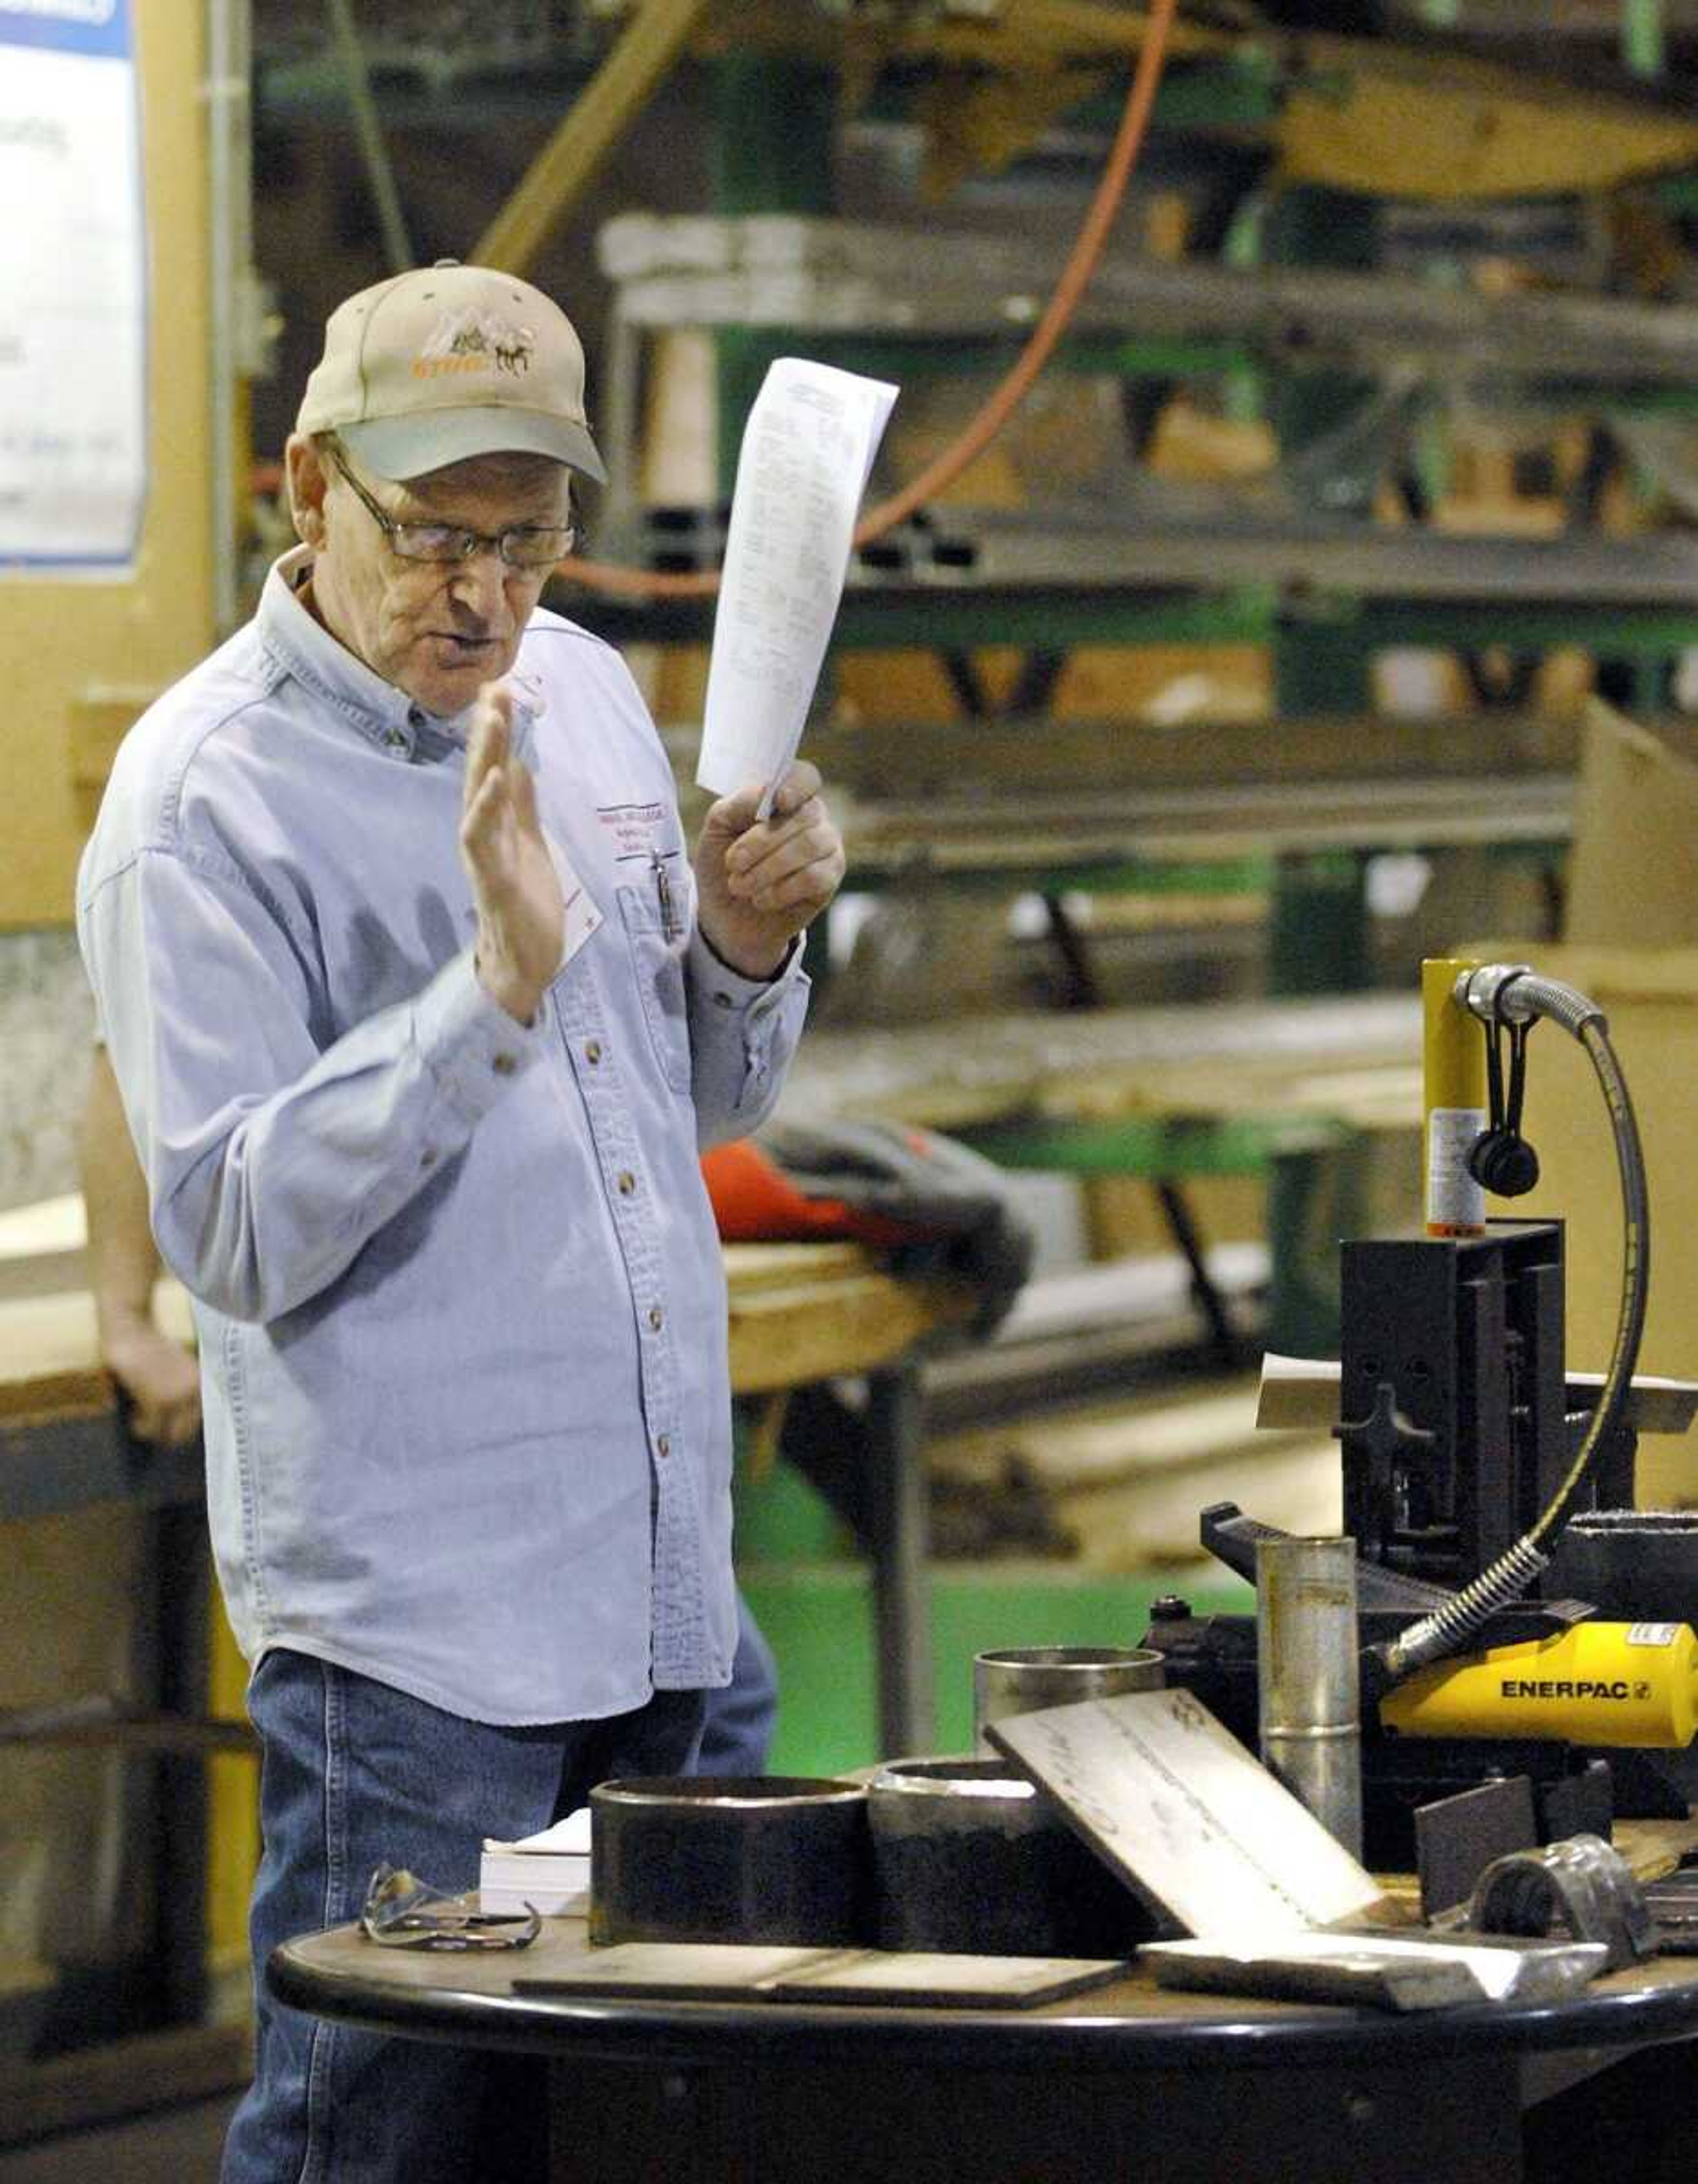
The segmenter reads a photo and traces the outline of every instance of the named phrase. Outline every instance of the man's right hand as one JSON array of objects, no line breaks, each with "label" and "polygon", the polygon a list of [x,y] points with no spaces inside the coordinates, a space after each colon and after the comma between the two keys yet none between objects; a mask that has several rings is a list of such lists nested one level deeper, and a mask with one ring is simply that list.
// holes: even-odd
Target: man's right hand
[{"label": "man's right hand", "polygon": [[121,1323],[103,1328],[102,1360],[130,1401],[129,1430],[140,1440],[173,1448],[190,1441],[200,1428],[202,1415],[198,1363],[190,1351],[146,1318],[127,1318]]},{"label": "man's right hand", "polygon": [[559,969],[565,943],[565,918],[560,882],[538,818],[533,777],[512,749],[511,696],[504,683],[485,685],[476,706],[468,747],[459,848],[473,889],[477,920],[476,959],[478,978],[493,998],[521,1024],[533,1021],[544,992]]}]

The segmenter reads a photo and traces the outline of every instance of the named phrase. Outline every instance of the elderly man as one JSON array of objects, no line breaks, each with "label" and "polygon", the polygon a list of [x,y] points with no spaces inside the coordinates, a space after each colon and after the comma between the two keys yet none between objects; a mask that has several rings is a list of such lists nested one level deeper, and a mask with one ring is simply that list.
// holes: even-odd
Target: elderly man
[{"label": "elderly man", "polygon": [[[353,1918],[380,1860],[456,1889],[475,1881],[480,1840],[541,1828],[610,1774],[673,1774],[691,1763],[705,1690],[727,1681],[738,1631],[729,1557],[729,1409],[722,1276],[698,1147],[754,1128],[773,1104],[806,1008],[797,937],[837,889],[843,855],[809,766],[793,767],[762,820],[760,783],[715,804],[688,859],[665,753],[623,663],[590,632],[537,605],[547,573],[571,548],[571,476],[602,475],[584,415],[582,347],[555,304],[509,275],[450,263],[380,283],[337,309],[287,451],[289,499],[302,545],[272,569],[253,621],[149,710],[121,749],[79,880],[78,928],[162,1251],[196,1301],[214,1555],[264,1747],[264,1847],[252,1919],[256,1970],[282,1936]],[[231,2130],[225,2179],[470,2177],[484,2157],[479,2064],[458,2051],[388,2042],[276,2010],[260,1992],[256,2080]]]}]

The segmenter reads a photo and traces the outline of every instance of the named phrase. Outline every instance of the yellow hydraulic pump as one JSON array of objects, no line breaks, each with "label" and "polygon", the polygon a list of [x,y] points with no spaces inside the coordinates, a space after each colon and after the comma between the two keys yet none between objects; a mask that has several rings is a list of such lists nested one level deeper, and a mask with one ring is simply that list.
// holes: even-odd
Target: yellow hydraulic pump
[{"label": "yellow hydraulic pump", "polygon": [[1698,1728],[1698,1636],[1688,1624],[1584,1622],[1558,1635],[1491,1648],[1484,1653],[1435,1663],[1395,1687],[1379,1702],[1382,1725],[1408,1736],[1565,1740],[1581,1746],[1674,1749],[1690,1745]]}]

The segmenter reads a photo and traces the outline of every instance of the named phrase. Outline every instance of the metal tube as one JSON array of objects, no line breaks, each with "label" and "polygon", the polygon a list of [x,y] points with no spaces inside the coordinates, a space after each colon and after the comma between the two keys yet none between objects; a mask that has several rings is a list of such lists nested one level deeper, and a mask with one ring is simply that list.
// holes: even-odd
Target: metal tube
[{"label": "metal tube", "polygon": [[1356,1543],[1350,1538],[1281,1537],[1256,1541],[1261,1754],[1264,1763],[1352,1856],[1361,1852],[1361,1740]]},{"label": "metal tube", "polygon": [[982,1758],[996,1756],[985,1732],[990,1724],[1016,1715],[1122,1694],[1163,1688],[1166,1679],[1165,1656],[1151,1648],[1041,1647],[991,1651],[977,1655],[974,1663],[974,1749]]},{"label": "metal tube", "polygon": [[[1398,370],[1413,358],[1434,360],[1496,404],[1508,398],[1487,376],[1534,373],[1556,354],[1565,377],[1616,386],[1626,379],[1688,382],[1698,347],[1698,310],[1690,303],[1653,304],[1600,295],[1533,291],[1495,296],[1412,282],[1398,276],[1294,265],[1235,265],[1197,258],[1163,262],[1123,247],[1105,255],[1080,309],[1079,326],[1100,331],[1134,323],[1146,334],[1249,341],[1265,354],[1366,370]],[[650,325],[732,323],[964,336],[1007,329],[1007,298],[1043,294],[1055,276],[1050,242],[932,228],[905,234],[872,223],[794,214],[778,221],[747,215],[621,215],[599,244],[604,271],[626,289],[632,320]],[[709,237],[716,244],[715,270],[700,263]]]}]

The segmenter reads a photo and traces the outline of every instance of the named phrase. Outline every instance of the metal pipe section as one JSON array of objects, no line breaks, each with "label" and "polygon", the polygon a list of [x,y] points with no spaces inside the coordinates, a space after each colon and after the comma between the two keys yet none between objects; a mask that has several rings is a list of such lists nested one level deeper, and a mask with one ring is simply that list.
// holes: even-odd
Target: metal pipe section
[{"label": "metal pipe section", "polygon": [[1458,1006],[1489,1026],[1529,1023],[1545,1017],[1555,1022],[1578,1039],[1589,1025],[1606,1028],[1605,1012],[1586,996],[1566,983],[1542,976],[1523,963],[1459,966],[1453,994]]},{"label": "metal pipe section", "polygon": [[974,1750],[980,1757],[998,1758],[985,1733],[990,1724],[1015,1716],[1086,1701],[1162,1688],[1166,1680],[1165,1657],[1156,1650],[1142,1648],[1042,1647],[985,1652],[974,1661]]},{"label": "metal pipe section", "polygon": [[1260,1741],[1262,1761],[1350,1853],[1360,1858],[1362,1846],[1360,1699],[1356,1541],[1347,1537],[1278,1537],[1256,1541]]},{"label": "metal pipe section", "polygon": [[[1500,375],[1550,376],[1614,387],[1625,380],[1686,385],[1698,358],[1698,307],[1545,291],[1494,295],[1414,281],[1400,274],[1269,264],[1249,269],[1204,259],[1158,261],[1124,244],[1105,253],[1080,304],[1076,330],[1122,330],[1130,323],[1146,334],[1249,341],[1273,359],[1373,371],[1427,360],[1484,402],[1535,403],[1537,391],[1494,385]],[[599,261],[637,325],[765,325],[807,332],[852,330],[982,337],[1028,320],[1055,279],[1050,242],[927,226],[905,233],[874,223],[796,214],[689,215],[629,213],[610,220],[597,241]]]}]

